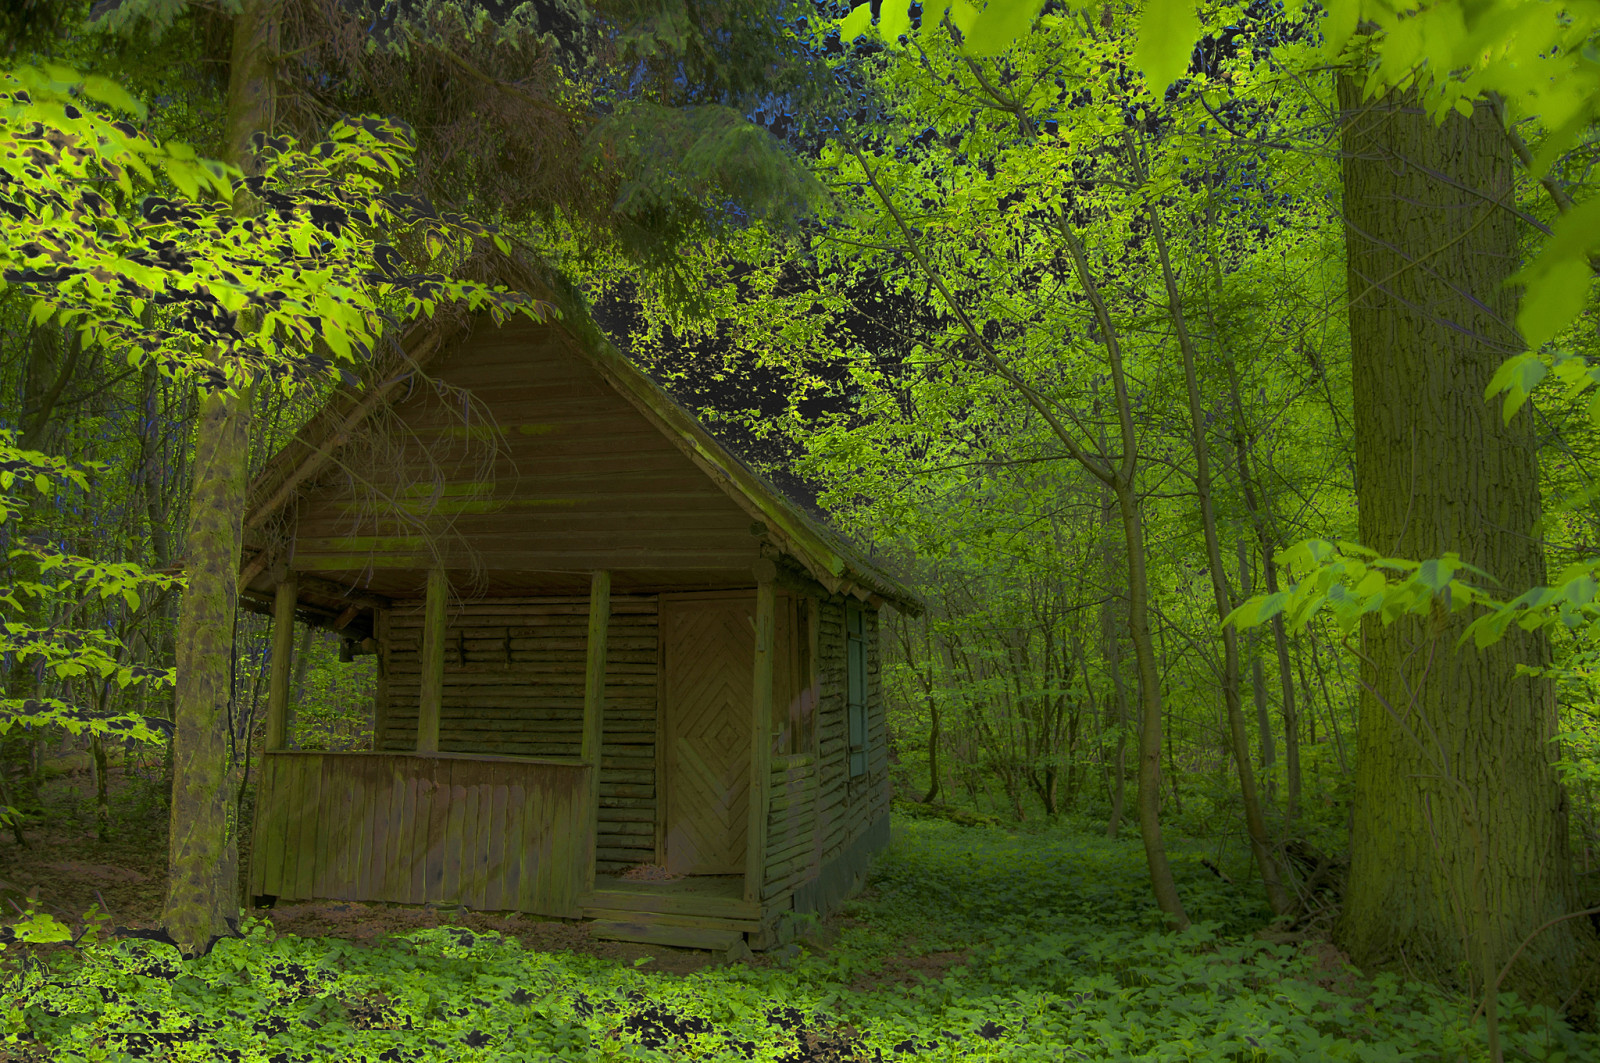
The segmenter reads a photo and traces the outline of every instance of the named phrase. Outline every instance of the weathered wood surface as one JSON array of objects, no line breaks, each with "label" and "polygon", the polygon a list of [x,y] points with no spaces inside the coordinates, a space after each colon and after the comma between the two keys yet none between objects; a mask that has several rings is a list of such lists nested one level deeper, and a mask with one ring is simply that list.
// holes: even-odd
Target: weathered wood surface
[{"label": "weathered wood surface", "polygon": [[[468,390],[492,409],[493,422],[463,423],[460,400],[424,387],[396,406],[392,435],[379,449],[392,450],[396,459],[313,493],[300,508],[294,551],[298,570],[359,572],[371,567],[379,584],[399,570],[424,570],[431,563],[414,520],[427,517],[448,563],[466,568],[463,544],[470,544],[482,569],[508,573],[611,570],[692,571],[692,579],[746,572],[759,547],[749,532],[751,516],[573,348],[571,338],[558,327],[511,322],[501,329],[481,329],[436,368],[442,383]],[[369,504],[375,488],[378,497],[399,499],[402,512],[382,515]]]},{"label": "weathered wood surface", "polygon": [[865,834],[889,809],[886,715],[880,688],[878,614],[870,609],[865,613],[867,662],[868,773],[853,777],[849,776],[845,643],[845,607],[842,599],[834,598],[822,602],[818,625],[819,698],[818,705],[818,751],[820,768],[814,857],[819,866],[838,856],[852,840]]},{"label": "weathered wood surface", "polygon": [[816,849],[816,809],[819,773],[816,758],[809,754],[798,754],[774,758],[770,775],[767,842],[765,847],[762,898],[766,900],[779,896],[816,873],[819,865]]},{"label": "weathered wood surface", "polygon": [[294,614],[296,602],[296,582],[291,574],[278,583],[275,589],[272,652],[266,722],[264,748],[272,750],[283,749],[286,743],[291,671],[294,648]]},{"label": "weathered wood surface", "polygon": [[429,571],[423,617],[421,646],[418,663],[418,718],[414,748],[419,752],[434,752],[439,750],[439,736],[441,717],[447,617],[446,612],[449,584],[443,569],[436,567]]},{"label": "weathered wood surface", "polygon": [[591,840],[584,800],[590,769],[581,764],[439,754],[270,752],[263,757],[250,876],[252,895],[271,895],[283,900],[342,900],[405,903],[457,903],[484,910],[511,910],[571,918],[580,916],[586,857]]},{"label": "weathered wood surface", "polygon": [[764,557],[754,566],[757,583],[754,633],[753,674],[751,707],[750,784],[744,891],[745,900],[753,901],[761,899],[765,867],[768,805],[774,725],[774,699],[775,660],[780,651],[776,635],[775,564]]},{"label": "weathered wood surface", "polygon": [[653,917],[628,921],[598,920],[591,924],[590,933],[593,938],[664,945],[679,948],[691,948],[724,951],[743,938],[742,931],[701,926],[663,923]]},{"label": "weathered wood surface", "polygon": [[[445,632],[439,748],[451,752],[577,758],[582,754],[589,601],[588,595],[483,599],[456,606]],[[609,600],[601,757],[598,870],[606,871],[655,860],[657,681],[657,600],[655,596],[611,595]],[[377,734],[381,749],[400,751],[415,747],[420,683],[421,603],[402,600],[384,614],[384,728]]]},{"label": "weathered wood surface", "polygon": [[752,686],[755,648],[753,598],[703,600],[664,598],[662,606],[664,732],[666,771],[665,857],[668,868],[685,874],[745,874],[749,830]]},{"label": "weathered wood surface", "polygon": [[[588,831],[591,836],[597,835],[600,778],[604,768],[604,758],[602,754],[608,633],[610,610],[610,572],[600,571],[592,575],[587,625],[581,758],[594,769],[590,774],[585,798],[588,820]],[[585,862],[584,890],[593,889],[598,853],[591,852]],[[608,848],[614,847],[617,838],[627,838],[635,824],[613,824],[613,832],[605,841]]]}]

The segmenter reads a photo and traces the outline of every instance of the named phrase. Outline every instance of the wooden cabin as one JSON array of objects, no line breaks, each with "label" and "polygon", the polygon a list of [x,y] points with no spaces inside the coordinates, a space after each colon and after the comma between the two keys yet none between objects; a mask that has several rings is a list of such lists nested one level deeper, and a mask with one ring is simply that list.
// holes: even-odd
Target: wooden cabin
[{"label": "wooden cabin", "polygon": [[[337,394],[252,483],[241,584],[243,603],[275,615],[269,708],[248,878],[252,897],[442,904],[595,920],[597,936],[694,947],[769,946],[788,937],[793,913],[826,912],[859,885],[870,855],[888,842],[888,759],[878,660],[879,609],[920,610],[909,591],[748,469],[570,307],[562,323],[424,322],[409,333],[400,367],[359,390]],[[338,630],[349,652],[377,654],[373,748],[357,752],[296,750],[288,701],[294,620]]]}]

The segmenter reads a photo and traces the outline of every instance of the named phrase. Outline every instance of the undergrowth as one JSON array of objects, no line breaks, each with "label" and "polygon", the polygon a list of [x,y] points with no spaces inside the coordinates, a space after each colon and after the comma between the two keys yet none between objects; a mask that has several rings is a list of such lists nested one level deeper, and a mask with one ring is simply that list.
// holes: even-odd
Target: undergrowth
[{"label": "undergrowth", "polygon": [[[278,935],[258,921],[199,960],[183,963],[169,945],[124,938],[47,954],[12,947],[5,955],[0,1057],[59,1060],[404,1061],[637,1060],[1136,1060],[1451,1061],[1483,1059],[1482,1024],[1471,1025],[1463,1001],[1389,975],[1363,980],[1321,952],[1254,940],[1268,915],[1253,892],[1227,884],[1199,866],[1200,852],[1174,851],[1175,870],[1195,926],[1181,934],[1162,933],[1138,845],[1083,834],[1015,834],[937,822],[897,821],[895,843],[877,862],[868,896],[849,905],[850,924],[826,950],[802,951],[783,966],[726,966],[679,977],[572,954],[527,952],[516,940],[451,926],[414,932],[375,947]],[[1506,996],[1501,1008],[1508,1059],[1557,1062],[1600,1058],[1600,1037],[1573,1032],[1548,1013]]]}]

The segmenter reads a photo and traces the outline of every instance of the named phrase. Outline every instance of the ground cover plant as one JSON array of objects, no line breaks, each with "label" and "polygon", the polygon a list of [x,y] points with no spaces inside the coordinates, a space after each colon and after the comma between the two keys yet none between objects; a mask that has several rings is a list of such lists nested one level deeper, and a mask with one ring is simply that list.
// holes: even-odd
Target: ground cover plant
[{"label": "ground cover plant", "polygon": [[[1189,931],[1168,935],[1145,885],[1140,847],[1079,824],[1027,832],[897,816],[893,844],[877,863],[867,892],[833,926],[802,933],[803,946],[751,964],[717,965],[682,975],[566,951],[530,951],[515,936],[447,924],[364,943],[280,933],[262,916],[201,959],[184,962],[172,945],[139,938],[97,936],[92,917],[77,947],[11,944],[5,953],[4,1053],[17,1060],[495,1060],[574,1059],[843,1060],[847,1059],[1444,1061],[1481,1057],[1484,1031],[1467,1001],[1395,975],[1361,978],[1326,942],[1258,940],[1267,912],[1258,890],[1233,884],[1205,865],[1209,850],[1192,843],[1174,846],[1175,874],[1195,918]],[[1600,1040],[1507,995],[1500,1009],[1506,1059],[1551,1061],[1592,1059]]]}]

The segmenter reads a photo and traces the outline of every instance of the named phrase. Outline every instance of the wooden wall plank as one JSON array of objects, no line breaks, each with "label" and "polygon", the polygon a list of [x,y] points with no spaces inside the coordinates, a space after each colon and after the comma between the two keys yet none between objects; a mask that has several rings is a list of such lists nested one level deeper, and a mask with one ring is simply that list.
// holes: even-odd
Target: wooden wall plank
[{"label": "wooden wall plank", "polygon": [[484,818],[484,840],[485,862],[483,874],[484,887],[483,908],[490,911],[501,910],[505,876],[506,829],[506,810],[510,771],[497,774],[488,797],[488,810]]},{"label": "wooden wall plank", "polygon": [[455,760],[430,760],[429,769],[431,788],[427,834],[425,880],[423,894],[425,901],[440,903],[445,901],[444,886],[447,833],[450,812],[451,776]]}]

